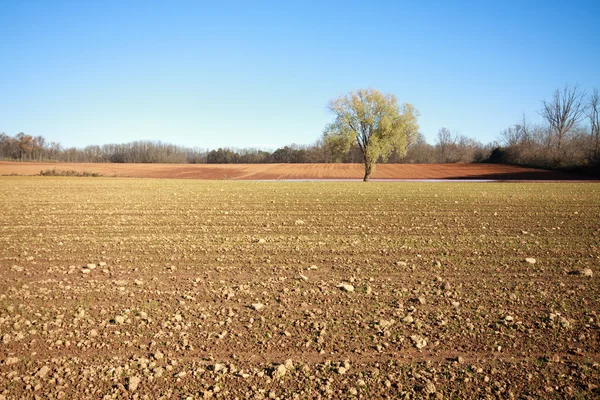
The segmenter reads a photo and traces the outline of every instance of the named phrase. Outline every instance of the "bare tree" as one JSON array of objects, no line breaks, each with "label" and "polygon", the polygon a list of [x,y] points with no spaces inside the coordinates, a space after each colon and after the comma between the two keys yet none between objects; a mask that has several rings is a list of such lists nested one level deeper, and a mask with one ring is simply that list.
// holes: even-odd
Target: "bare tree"
[{"label": "bare tree", "polygon": [[590,121],[591,131],[592,148],[593,158],[594,162],[598,163],[600,160],[600,100],[599,96],[598,89],[594,88],[591,96],[589,102],[587,109],[587,115]]},{"label": "bare tree", "polygon": [[557,89],[554,93],[551,101],[543,101],[543,108],[541,112],[542,117],[548,122],[557,140],[556,148],[558,152],[558,159],[555,161],[560,161],[560,156],[561,148],[566,137],[572,130],[576,123],[580,121],[585,112],[584,100],[585,94],[579,91],[577,86],[570,87],[566,85],[562,90]]},{"label": "bare tree", "polygon": [[450,130],[444,127],[439,129],[437,135],[437,139],[436,148],[438,155],[438,162],[442,163],[446,163],[451,162],[451,154],[452,148],[455,144],[455,141]]},{"label": "bare tree", "polygon": [[515,125],[507,128],[503,130],[500,134],[503,145],[507,147],[515,147],[521,144],[522,140],[522,132],[519,125]]},{"label": "bare tree", "polygon": [[407,149],[407,153],[402,162],[409,163],[416,163],[420,164],[427,163],[435,163],[435,147],[428,143],[423,133],[419,132],[409,145]]},{"label": "bare tree", "polygon": [[531,136],[531,127],[529,122],[524,112],[522,114],[521,121],[515,125],[515,128],[518,132],[520,139],[520,145],[529,145],[532,139]]}]

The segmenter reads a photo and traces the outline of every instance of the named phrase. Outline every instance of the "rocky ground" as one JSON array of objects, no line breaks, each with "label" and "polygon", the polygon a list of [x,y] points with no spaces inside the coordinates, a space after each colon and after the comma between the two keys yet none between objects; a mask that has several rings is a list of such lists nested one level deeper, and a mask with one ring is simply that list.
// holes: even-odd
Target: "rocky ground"
[{"label": "rocky ground", "polygon": [[600,222],[600,185],[592,183],[289,183],[90,178],[2,177],[0,185],[0,399],[37,398],[280,398],[600,398]]}]

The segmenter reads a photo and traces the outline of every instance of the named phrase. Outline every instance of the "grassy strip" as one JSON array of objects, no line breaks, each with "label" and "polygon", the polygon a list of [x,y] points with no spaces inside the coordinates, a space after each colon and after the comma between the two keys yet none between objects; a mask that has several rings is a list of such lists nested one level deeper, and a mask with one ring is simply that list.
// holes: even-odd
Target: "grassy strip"
[{"label": "grassy strip", "polygon": [[40,171],[40,176],[65,176],[88,177],[99,177],[103,175],[99,173],[89,172],[81,172],[73,170],[64,170],[49,169]]}]

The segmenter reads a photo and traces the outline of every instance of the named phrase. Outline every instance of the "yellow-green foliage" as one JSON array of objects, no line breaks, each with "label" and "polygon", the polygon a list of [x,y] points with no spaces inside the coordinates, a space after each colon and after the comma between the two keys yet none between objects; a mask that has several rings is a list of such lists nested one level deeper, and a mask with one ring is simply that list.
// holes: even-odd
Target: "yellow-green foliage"
[{"label": "yellow-green foliage", "polygon": [[400,107],[394,94],[384,94],[375,89],[360,89],[330,101],[329,108],[336,116],[335,122],[327,125],[324,132],[324,139],[336,155],[348,151],[355,140],[363,153],[366,171],[365,180],[367,180],[377,160],[381,159],[385,161],[394,150],[401,156],[405,154],[409,142],[418,132],[419,127],[417,122],[418,112],[411,104],[405,103]]}]

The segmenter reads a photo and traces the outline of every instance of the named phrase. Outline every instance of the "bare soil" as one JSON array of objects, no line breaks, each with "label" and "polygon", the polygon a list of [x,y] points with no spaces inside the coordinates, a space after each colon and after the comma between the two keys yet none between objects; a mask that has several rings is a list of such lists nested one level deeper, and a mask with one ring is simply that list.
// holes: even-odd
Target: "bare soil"
[{"label": "bare soil", "polygon": [[600,396],[600,185],[596,183],[469,183],[250,182],[66,177],[0,177],[0,399],[45,398],[87,399],[133,398],[148,399],[249,398],[592,398]]},{"label": "bare soil", "polygon": [[[154,178],[198,179],[210,180],[281,180],[304,179],[362,179],[364,172],[362,164],[197,164],[131,164],[91,163],[60,163],[0,162],[0,175],[38,175],[42,170],[73,171],[81,173],[98,173],[104,176]],[[500,180],[531,180],[536,181],[559,180],[583,180],[588,178],[574,174],[496,164],[381,164],[376,167],[373,179],[412,179],[416,180],[467,179]]]}]

